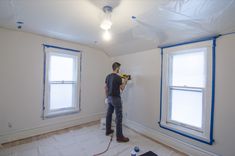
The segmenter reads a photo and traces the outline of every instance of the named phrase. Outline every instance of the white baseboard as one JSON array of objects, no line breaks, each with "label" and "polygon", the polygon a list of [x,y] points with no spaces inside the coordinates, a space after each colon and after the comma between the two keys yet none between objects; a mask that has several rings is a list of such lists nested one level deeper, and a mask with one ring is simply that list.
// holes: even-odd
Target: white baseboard
[{"label": "white baseboard", "polygon": [[105,116],[105,113],[99,113],[91,115],[77,118],[79,119],[74,119],[67,121],[55,123],[53,123],[49,125],[43,125],[28,129],[19,130],[6,135],[4,135],[0,136],[0,144],[17,140],[25,138],[42,134],[58,130],[74,126],[90,122],[98,120]]},{"label": "white baseboard", "polygon": [[219,156],[215,154],[205,150],[193,145],[189,144],[177,139],[162,133],[156,130],[149,128],[138,123],[133,121],[127,120],[125,120],[124,125],[136,131],[149,137],[166,145],[171,147],[188,155],[193,156]]}]

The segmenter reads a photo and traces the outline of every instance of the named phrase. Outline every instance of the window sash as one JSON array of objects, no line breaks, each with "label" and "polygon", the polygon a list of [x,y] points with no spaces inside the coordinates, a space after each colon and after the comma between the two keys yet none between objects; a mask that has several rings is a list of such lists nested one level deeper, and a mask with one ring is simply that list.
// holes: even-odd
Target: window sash
[{"label": "window sash", "polygon": [[[178,55],[191,54],[199,52],[203,52],[204,54],[204,61],[207,62],[207,52],[206,48],[194,48],[196,49],[185,50],[177,51],[168,53],[167,55],[168,59],[168,71],[167,69],[168,73],[168,85],[171,86],[169,85],[173,86],[173,57]],[[183,87],[187,87],[187,86],[195,88],[201,88],[198,86],[192,86],[188,85],[185,83]],[[205,62],[204,67],[203,71],[207,72],[207,65]],[[208,79],[207,78],[205,74],[204,80]],[[206,87],[206,81],[204,85],[205,86],[200,86],[202,87]]]},{"label": "window sash", "polygon": [[[52,112],[50,113],[56,112],[73,110],[77,107],[77,97],[76,99],[77,91],[77,84],[75,83],[53,83],[49,84],[48,87],[48,95],[49,93],[48,100],[48,106],[47,104],[48,108],[48,113]],[[53,85],[54,84],[72,84],[72,105],[71,107],[67,107],[56,109],[50,109],[50,98],[51,88],[51,84]]]},{"label": "window sash", "polygon": [[[72,58],[74,60],[73,67],[74,70],[72,71],[74,72],[73,75],[73,80],[70,81],[76,81],[78,80],[77,76],[78,78],[78,57],[75,55],[71,53],[70,54],[66,53],[54,52],[49,52],[48,55],[48,59],[47,63],[48,67],[47,75],[48,73],[47,80],[51,82],[55,81],[54,80],[50,80],[50,74],[51,76],[50,68],[50,64],[51,66],[50,61],[52,56],[57,56],[65,58]],[[60,80],[63,81],[69,81],[67,80]]]},{"label": "window sash", "polygon": [[[205,95],[205,89],[200,87],[196,87],[180,86],[169,86],[168,89],[168,107],[167,116],[167,120],[166,122],[170,123],[187,128],[201,132],[203,132],[204,127],[204,123],[203,120],[205,116],[204,106],[205,104],[204,93]],[[198,127],[184,123],[182,123],[182,122],[171,119],[172,107],[172,90],[176,90],[192,92],[198,92],[202,93],[202,124],[201,128],[199,127]]]}]

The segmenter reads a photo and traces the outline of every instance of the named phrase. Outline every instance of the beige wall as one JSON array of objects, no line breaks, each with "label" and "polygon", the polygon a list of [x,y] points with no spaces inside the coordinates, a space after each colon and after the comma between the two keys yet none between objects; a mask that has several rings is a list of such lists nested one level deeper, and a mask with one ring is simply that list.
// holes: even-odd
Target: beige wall
[{"label": "beige wall", "polygon": [[[0,28],[0,142],[8,141],[53,130],[78,124],[98,119],[104,115],[105,110],[103,89],[105,76],[110,72],[111,59],[102,52],[88,47],[77,44],[49,38],[22,32],[9,30]],[[178,139],[219,155],[228,156],[235,156],[235,151],[234,147],[235,141],[235,125],[233,120],[235,119],[235,84],[233,83],[235,79],[235,67],[234,63],[235,57],[235,35],[227,35],[219,38],[217,42],[216,75],[215,110],[214,135],[215,143],[211,146],[198,142],[159,128],[158,124],[160,108],[159,100],[160,90],[160,50],[156,49],[128,55],[113,58],[112,61],[119,61],[122,65],[123,72],[132,74],[132,78],[123,94],[124,108],[124,118],[139,123],[147,128],[150,128]],[[82,111],[78,114],[71,115],[42,120],[41,116],[42,110],[43,64],[43,52],[42,43],[66,47],[83,51],[82,70],[82,86],[81,107]],[[8,128],[8,122],[12,123],[12,128]]]},{"label": "beige wall", "polygon": [[[89,121],[98,119],[102,116],[104,116],[105,109],[104,100],[105,96],[103,91],[104,85],[104,80],[106,75],[110,70],[110,58],[102,52],[88,47],[73,43],[27,33],[0,28],[0,142],[8,141],[35,134],[62,128]],[[82,77],[81,108],[81,112],[77,114],[42,120],[41,116],[42,112],[43,88],[43,49],[42,44],[49,44],[73,49],[82,50]],[[8,122],[12,124],[12,128],[8,128]]]},{"label": "beige wall", "polygon": [[126,119],[139,123],[144,126],[178,139],[206,150],[224,156],[235,156],[235,151],[234,147],[235,143],[235,126],[234,122],[235,116],[235,86],[234,82],[235,78],[235,50],[235,35],[221,36],[217,41],[216,56],[216,84],[215,95],[214,136],[215,142],[212,146],[201,143],[162,129],[158,126],[160,107],[160,49],[156,49],[128,55],[121,56],[113,58],[113,61],[121,62],[123,71],[131,74],[133,79],[128,85],[127,88],[123,94],[124,110],[124,115]]}]

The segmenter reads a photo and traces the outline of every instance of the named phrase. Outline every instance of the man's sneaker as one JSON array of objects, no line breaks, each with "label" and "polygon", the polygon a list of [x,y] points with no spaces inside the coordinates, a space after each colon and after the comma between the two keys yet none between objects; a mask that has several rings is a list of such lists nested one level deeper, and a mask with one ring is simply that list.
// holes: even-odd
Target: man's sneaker
[{"label": "man's sneaker", "polygon": [[117,137],[117,142],[128,142],[129,140],[129,138],[123,136],[121,137]]},{"label": "man's sneaker", "polygon": [[111,129],[110,130],[106,130],[106,136],[107,136],[113,133],[115,131]]}]

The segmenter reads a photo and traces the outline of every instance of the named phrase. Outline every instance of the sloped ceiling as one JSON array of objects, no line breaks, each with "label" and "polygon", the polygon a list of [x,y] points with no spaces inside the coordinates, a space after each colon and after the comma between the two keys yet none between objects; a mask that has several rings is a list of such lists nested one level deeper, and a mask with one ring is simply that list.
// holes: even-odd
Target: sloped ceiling
[{"label": "sloped ceiling", "polygon": [[[31,32],[56,38],[81,43],[96,48],[101,49],[111,56],[121,55],[155,48],[161,45],[171,44],[217,34],[223,34],[235,31],[235,0],[0,0],[0,27],[13,29],[17,29],[16,21],[24,21],[21,31]],[[113,6],[112,19],[113,24],[111,30],[112,40],[107,42],[102,39],[102,31],[99,26],[104,16],[102,9],[106,5]],[[134,20],[130,17],[136,16]]]}]

